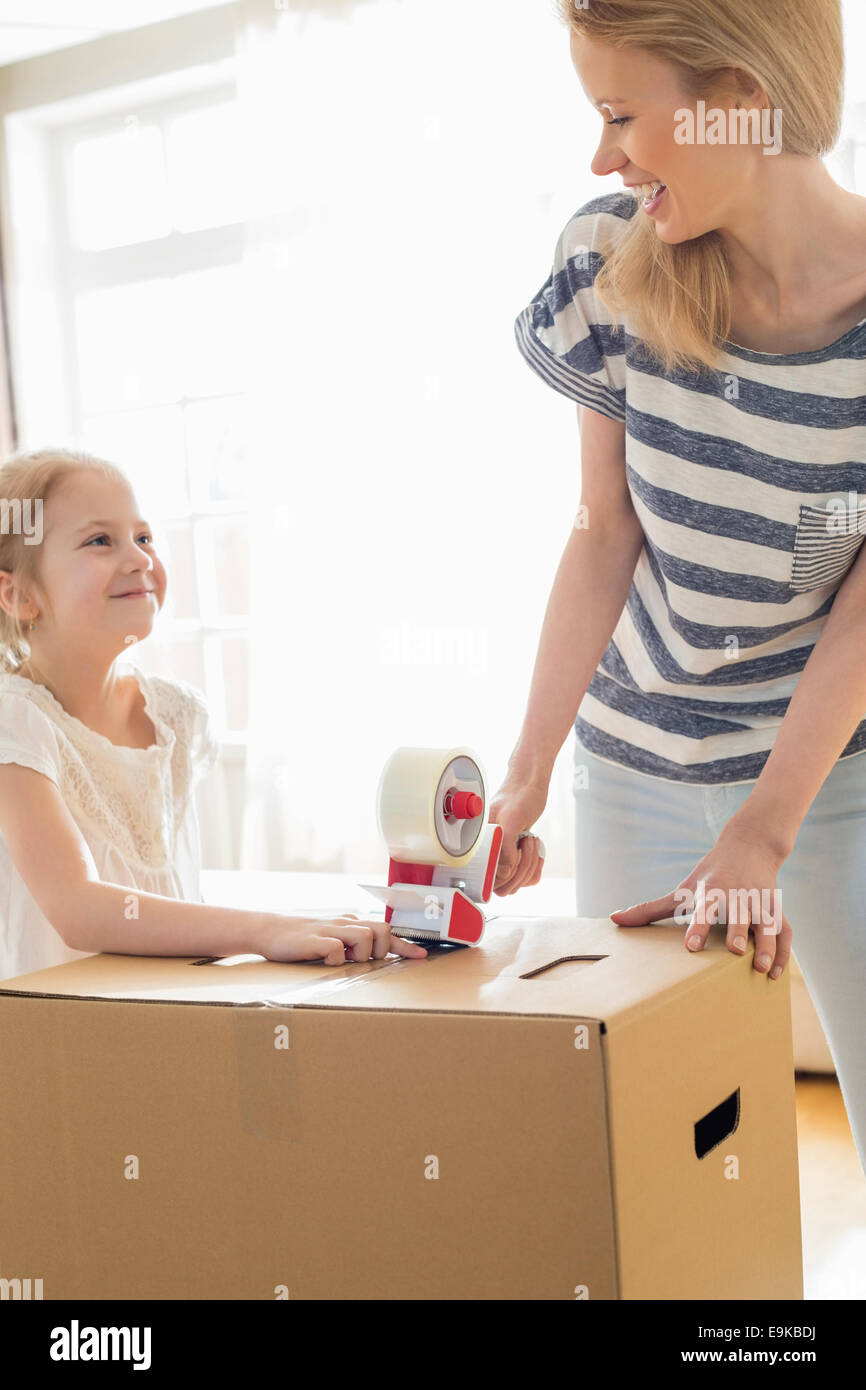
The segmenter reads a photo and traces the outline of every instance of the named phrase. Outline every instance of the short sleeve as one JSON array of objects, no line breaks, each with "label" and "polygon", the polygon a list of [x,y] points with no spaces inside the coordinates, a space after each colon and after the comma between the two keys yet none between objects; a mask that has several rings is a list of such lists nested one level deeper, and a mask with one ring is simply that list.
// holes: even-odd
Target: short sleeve
[{"label": "short sleeve", "polygon": [[219,757],[220,747],[203,693],[194,686],[187,686],[186,690],[190,702],[189,723],[190,768],[193,783],[200,781],[212,771]]},{"label": "short sleeve", "polygon": [[626,339],[621,316],[618,330],[609,312],[594,293],[594,282],[610,250],[627,231],[638,204],[630,194],[615,193],[589,201],[572,216],[557,240],[551,271],[536,295],[515,320],[514,329],[518,348],[530,367],[555,391],[610,418],[625,421],[625,357]]},{"label": "short sleeve", "polygon": [[42,773],[60,787],[60,757],[55,726],[51,720],[25,693],[0,693],[0,764],[16,763]]}]

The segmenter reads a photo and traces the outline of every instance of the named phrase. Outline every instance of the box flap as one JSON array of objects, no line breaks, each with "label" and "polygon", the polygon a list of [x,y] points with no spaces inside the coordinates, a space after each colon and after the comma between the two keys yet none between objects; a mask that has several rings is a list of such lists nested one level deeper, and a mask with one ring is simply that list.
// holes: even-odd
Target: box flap
[{"label": "box flap", "polygon": [[742,968],[745,962],[725,948],[725,927],[713,927],[703,952],[692,954],[683,945],[684,928],[676,924],[623,928],[604,918],[490,918],[480,947],[434,949],[426,960],[389,956],[383,960],[334,967],[311,963],[277,963],[250,956],[198,963],[195,958],[153,957],[99,954],[0,983],[0,995],[29,995],[224,1005],[258,1005],[564,1016],[600,1020],[608,1027],[626,1023],[643,1009],[658,1007],[671,992],[691,989],[700,971]]}]

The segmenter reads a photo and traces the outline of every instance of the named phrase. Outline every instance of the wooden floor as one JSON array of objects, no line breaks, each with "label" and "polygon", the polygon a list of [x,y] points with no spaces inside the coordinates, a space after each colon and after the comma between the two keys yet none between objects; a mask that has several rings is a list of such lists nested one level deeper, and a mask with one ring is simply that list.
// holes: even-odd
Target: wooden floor
[{"label": "wooden floor", "polygon": [[839,1087],[835,1077],[802,1073],[796,1077],[796,1092],[804,1272],[804,1299],[857,1300],[866,1298],[866,1180],[852,1136]]}]

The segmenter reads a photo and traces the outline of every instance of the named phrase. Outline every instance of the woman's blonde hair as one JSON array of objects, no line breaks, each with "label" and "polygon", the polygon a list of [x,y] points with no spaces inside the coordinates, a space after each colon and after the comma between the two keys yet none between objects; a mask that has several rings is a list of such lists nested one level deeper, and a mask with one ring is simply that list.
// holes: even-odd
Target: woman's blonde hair
[{"label": "woman's blonde hair", "polygon": [[[37,595],[43,611],[52,612],[50,602],[41,585],[40,564],[41,545],[28,543],[20,518],[31,520],[35,501],[41,498],[43,519],[47,501],[58,488],[82,471],[96,471],[129,485],[129,480],[117,465],[85,451],[46,447],[38,450],[17,453],[0,466],[0,571],[10,571],[14,576],[19,598]],[[0,670],[16,673],[30,658],[30,645],[25,635],[25,623],[17,612],[11,614],[0,606]]]},{"label": "woman's blonde hair", "polygon": [[[844,51],[840,0],[590,0],[585,9],[571,0],[556,0],[558,15],[573,32],[593,42],[642,49],[676,68],[687,102],[709,97],[715,89],[730,89],[732,67],[746,73],[766,96],[765,108],[782,111],[783,147],[786,153],[822,157],[831,151],[839,139],[844,93]],[[727,340],[732,318],[730,268],[720,235],[715,230],[677,245],[659,240],[649,218],[635,214],[628,229],[599,272],[594,287],[618,325],[617,313],[629,312],[634,332],[667,371],[717,369],[721,359],[719,345]]]}]

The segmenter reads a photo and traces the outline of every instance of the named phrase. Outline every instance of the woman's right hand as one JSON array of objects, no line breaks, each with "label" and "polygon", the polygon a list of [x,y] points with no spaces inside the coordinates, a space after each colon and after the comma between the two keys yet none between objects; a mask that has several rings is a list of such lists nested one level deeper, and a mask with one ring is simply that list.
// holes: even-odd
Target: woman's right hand
[{"label": "woman's right hand", "polygon": [[502,826],[503,838],[493,891],[500,896],[512,894],[522,887],[535,885],[540,880],[544,859],[539,850],[541,842],[536,834],[526,835],[518,845],[517,837],[520,832],[531,828],[545,810],[550,780],[540,777],[533,778],[510,771],[490,804],[489,820]]},{"label": "woman's right hand", "polygon": [[427,950],[417,943],[392,934],[387,921],[375,919],[360,919],[356,913],[347,913],[339,917],[317,916],[295,917],[268,915],[258,932],[254,951],[270,960],[285,962],[315,960],[327,965],[340,965],[384,958],[389,952],[408,958],[425,958]]}]

